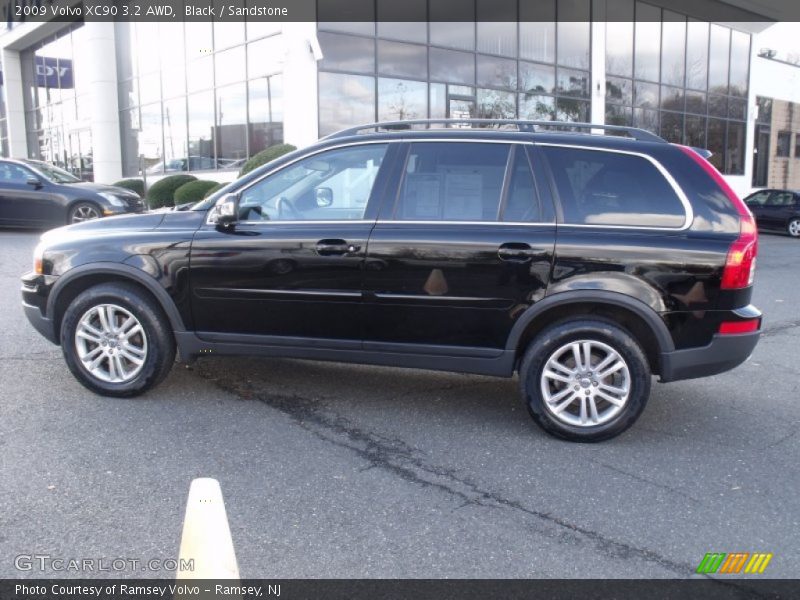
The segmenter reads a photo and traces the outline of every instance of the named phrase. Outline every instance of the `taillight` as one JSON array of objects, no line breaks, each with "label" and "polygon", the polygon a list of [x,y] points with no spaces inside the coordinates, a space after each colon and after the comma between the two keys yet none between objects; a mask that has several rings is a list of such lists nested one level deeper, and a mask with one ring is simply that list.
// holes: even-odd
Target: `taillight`
[{"label": "taillight", "polygon": [[758,331],[760,319],[749,319],[751,320],[737,321],[727,321],[720,324],[719,333],[723,335],[749,333]]},{"label": "taillight", "polygon": [[691,148],[684,146],[679,146],[682,151],[693,159],[710,176],[736,209],[740,218],[740,227],[739,236],[733,243],[729,249],[723,271],[721,289],[740,289],[752,285],[754,278],[758,245],[758,234],[754,217],[746,205],[732,189],[713,165]]}]

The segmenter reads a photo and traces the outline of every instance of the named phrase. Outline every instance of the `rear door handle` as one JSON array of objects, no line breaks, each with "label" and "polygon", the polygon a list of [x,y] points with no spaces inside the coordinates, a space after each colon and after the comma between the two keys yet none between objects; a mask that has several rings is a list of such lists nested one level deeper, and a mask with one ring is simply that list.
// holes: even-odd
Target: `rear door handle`
[{"label": "rear door handle", "polygon": [[511,262],[528,262],[538,253],[528,243],[521,243],[511,242],[502,244],[497,251],[498,256],[501,260]]},{"label": "rear door handle", "polygon": [[357,253],[361,247],[357,245],[348,242],[342,239],[323,239],[318,242],[316,246],[317,253],[322,256],[331,256],[353,254]]}]

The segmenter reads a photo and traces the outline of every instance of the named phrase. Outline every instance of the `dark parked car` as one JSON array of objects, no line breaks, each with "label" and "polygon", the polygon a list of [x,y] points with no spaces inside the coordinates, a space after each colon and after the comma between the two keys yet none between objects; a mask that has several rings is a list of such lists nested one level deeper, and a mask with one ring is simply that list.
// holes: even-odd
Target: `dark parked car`
[{"label": "dark parked car", "polygon": [[185,361],[202,354],[244,354],[341,361],[518,377],[532,417],[549,433],[569,440],[598,441],[619,434],[637,420],[648,398],[653,374],[666,382],[721,373],[746,361],[760,337],[761,313],[750,304],[758,237],[751,213],[711,165],[694,150],[671,144],[643,130],[603,127],[630,137],[547,130],[532,122],[513,121],[496,128],[397,130],[392,123],[344,131],[261,167],[189,209],[85,223],[44,234],[34,257],[35,270],[23,277],[23,307],[34,328],[62,348],[68,367],[85,387],[108,396],[135,396],[160,382],[171,369],[177,349]]},{"label": "dark parked car", "polygon": [[2,159],[0,163],[0,226],[29,227],[56,226],[85,221],[111,215],[142,212],[146,206],[137,194],[124,188],[85,182],[64,170],[41,161]]},{"label": "dark parked car", "polygon": [[786,232],[792,237],[800,239],[800,192],[795,190],[768,189],[759,191],[747,196],[744,200],[756,219],[758,227],[767,230],[774,230]]}]

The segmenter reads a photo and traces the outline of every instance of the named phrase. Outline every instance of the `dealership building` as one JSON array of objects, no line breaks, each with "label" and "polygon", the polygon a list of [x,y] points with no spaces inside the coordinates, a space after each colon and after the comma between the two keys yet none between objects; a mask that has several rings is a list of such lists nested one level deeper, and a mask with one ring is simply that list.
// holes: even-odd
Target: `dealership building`
[{"label": "dealership building", "polygon": [[396,0],[364,0],[362,9],[373,21],[325,21],[336,9],[336,0],[319,0],[317,22],[162,22],[14,23],[1,33],[0,143],[3,156],[39,158],[58,164],[86,179],[109,183],[126,177],[156,178],[182,171],[218,181],[232,180],[245,159],[278,142],[304,146],[340,128],[374,121],[431,118],[513,118],[632,125],[653,131],[668,140],[712,150],[712,161],[740,194],[760,186],[800,188],[800,68],[769,53],[769,22],[786,17],[756,0],[645,2],[630,0],[404,0],[404,17],[419,16],[419,20],[398,20]]}]

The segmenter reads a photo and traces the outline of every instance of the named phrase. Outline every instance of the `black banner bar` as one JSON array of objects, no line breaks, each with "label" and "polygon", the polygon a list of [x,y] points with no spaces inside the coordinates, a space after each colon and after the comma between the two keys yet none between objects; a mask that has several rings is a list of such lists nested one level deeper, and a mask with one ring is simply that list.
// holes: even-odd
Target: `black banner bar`
[{"label": "black banner bar", "polygon": [[[382,2],[375,0],[0,0],[0,14],[7,23],[21,22],[130,21],[263,21],[286,22],[321,21],[334,22],[383,21],[385,22],[447,21],[614,21],[620,13],[617,0],[597,1],[578,10],[575,3],[564,0],[519,0],[513,10],[484,10],[473,0],[439,0],[435,3],[410,3],[397,0]],[[800,3],[795,0],[772,0],[768,3],[750,4],[748,9],[725,0],[649,0],[648,4],[660,6],[701,20],[721,22],[753,22],[800,21]]]},{"label": "black banner bar", "polygon": [[679,580],[280,580],[159,580],[153,579],[131,580],[76,579],[72,580],[0,580],[0,600],[266,600],[462,600],[500,598],[505,600],[526,599],[549,600],[574,599],[601,600],[690,600],[767,599],[772,600],[796,598],[800,595],[800,580],[769,580],[750,578],[699,578]]}]

